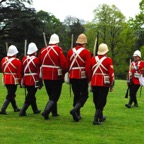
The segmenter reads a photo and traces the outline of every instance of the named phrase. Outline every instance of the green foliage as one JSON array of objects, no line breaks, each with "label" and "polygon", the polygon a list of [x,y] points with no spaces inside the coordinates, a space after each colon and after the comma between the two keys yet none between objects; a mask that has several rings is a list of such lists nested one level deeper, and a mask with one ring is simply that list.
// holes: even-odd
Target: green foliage
[{"label": "green foliage", "polygon": [[66,34],[67,32],[67,37],[70,38],[71,38],[73,34],[73,42],[72,39],[67,39],[67,42],[70,44],[66,50],[68,51],[69,49],[69,47],[70,49],[72,45],[75,46],[75,42],[76,42],[78,36],[82,33],[84,33],[85,29],[84,26],[84,22],[83,20],[79,20],[79,19],[75,17],[67,16],[64,20],[63,24],[65,28]]},{"label": "green foliage", "polygon": [[143,28],[144,24],[143,26],[144,22],[144,0],[141,0],[141,2],[139,4],[140,13],[135,16],[135,18],[130,18],[128,22],[128,23],[135,34],[135,45],[134,50],[138,50],[136,49],[140,50],[141,49],[142,51],[141,47],[143,47],[144,43],[143,39],[144,35],[144,26]]},{"label": "green foliage", "polygon": [[2,49],[5,49],[5,42],[8,42],[9,45],[14,44],[21,49],[18,50],[22,53],[21,48],[23,48],[23,45],[24,39],[29,38],[28,36],[33,35],[31,36],[35,35],[36,31],[34,29],[38,24],[37,20],[36,22],[35,19],[35,10],[30,8],[25,7],[25,5],[23,2],[31,3],[31,0],[6,1],[4,0],[5,1],[1,1],[0,10],[0,37]]},{"label": "green foliage", "polygon": [[85,31],[87,38],[88,43],[87,44],[88,49],[92,52],[90,53],[93,53],[94,46],[95,44],[95,40],[97,36],[98,32],[96,26],[97,25],[91,22],[88,22],[88,23],[84,25],[86,31]]},{"label": "green foliage", "polygon": [[[45,32],[46,39],[48,44],[50,36],[54,33],[58,34],[60,38],[60,43],[59,45],[63,48],[65,55],[69,49],[71,45],[71,34],[75,35],[74,36],[74,41],[73,41],[75,44],[75,40],[80,33],[84,32],[84,28],[82,24],[82,20],[80,20],[76,18],[71,18],[70,21],[71,25],[64,25],[66,24],[60,22],[60,20],[50,13],[42,11],[36,12],[34,8],[30,8],[28,7],[32,2],[32,0],[26,0],[10,1],[12,0],[7,1],[3,0],[5,1],[0,1],[1,4],[0,9],[0,42],[1,40],[0,51],[5,48],[5,42],[8,42],[8,46],[12,44],[16,45],[18,49],[20,54],[20,59],[21,57],[22,59],[24,50],[23,51],[24,44],[24,40],[28,40],[28,43],[32,42],[36,43],[39,49],[40,49],[45,46],[45,44],[43,38],[43,32]],[[67,29],[69,27],[70,31],[66,31],[69,29]],[[3,57],[3,55],[0,56],[1,57]]]},{"label": "green foliage", "polygon": [[[10,115],[0,115],[0,132],[1,143],[16,144],[16,143],[25,144],[44,144],[48,143],[61,144],[65,143],[70,144],[96,144],[127,144],[125,143],[134,144],[140,144],[144,143],[144,140],[142,135],[144,131],[143,128],[144,119],[143,118],[143,113],[144,105],[143,107],[144,99],[142,90],[142,97],[139,97],[140,93],[138,91],[137,96],[139,105],[138,109],[133,107],[129,109],[124,106],[129,100],[124,98],[125,94],[127,88],[126,81],[122,80],[116,80],[115,83],[114,91],[109,93],[106,105],[104,111],[104,115],[106,115],[107,119],[102,125],[98,126],[92,124],[94,116],[95,110],[92,98],[92,93],[89,93],[89,98],[86,103],[84,107],[81,108],[82,120],[79,122],[74,122],[69,112],[72,108],[73,95],[71,98],[69,92],[69,85],[65,84],[63,86],[62,93],[58,103],[58,111],[60,115],[59,117],[53,117],[50,115],[50,120],[44,120],[41,114],[34,115],[30,106],[28,109],[26,117],[19,117],[17,113],[13,112],[11,105],[8,106],[7,111]],[[36,95],[38,107],[43,111],[48,99],[44,86],[40,91],[39,89]],[[24,90],[18,87],[17,92],[16,100],[19,107],[22,107],[25,98],[24,94]],[[0,105],[2,105],[6,95],[6,88],[2,86],[0,80],[0,89],[1,93],[0,98]]]},{"label": "green foliage", "polygon": [[93,51],[95,39],[97,34],[99,34],[98,40],[98,44],[102,43],[106,43],[108,45],[109,49],[108,56],[110,56],[113,60],[114,65],[115,69],[116,77],[121,79],[125,79],[126,72],[127,70],[127,66],[132,54],[135,49],[135,44],[137,37],[135,36],[135,32],[130,26],[130,25],[125,22],[125,18],[118,8],[114,5],[111,6],[105,4],[98,6],[94,11],[94,18],[92,22],[85,25],[86,33],[88,37],[88,46],[90,49],[92,53]]},{"label": "green foliage", "polygon": [[142,60],[144,59],[144,47],[143,45],[140,49],[141,52]]},{"label": "green foliage", "polygon": [[93,21],[96,25],[97,31],[99,31],[99,38],[101,42],[105,43],[109,46],[112,58],[114,59],[116,56],[117,51],[117,47],[119,47],[119,44],[123,42],[122,41],[120,35],[122,31],[123,31],[125,27],[124,28],[125,19],[121,12],[120,13],[119,9],[115,7],[117,6],[112,5],[111,7],[108,5],[105,4],[101,5],[96,9],[94,11],[95,16],[93,20]]}]

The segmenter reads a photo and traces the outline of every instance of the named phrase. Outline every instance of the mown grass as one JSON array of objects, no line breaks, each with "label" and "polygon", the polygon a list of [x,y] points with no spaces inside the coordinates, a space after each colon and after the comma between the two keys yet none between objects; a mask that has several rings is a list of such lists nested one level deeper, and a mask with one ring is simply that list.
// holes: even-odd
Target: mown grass
[{"label": "mown grass", "polygon": [[[14,113],[10,104],[6,111],[10,113],[9,115],[0,115],[0,143],[5,144],[48,144],[46,143],[53,144],[113,144],[140,144],[144,143],[143,135],[144,133],[144,104],[143,91],[141,98],[138,91],[138,99],[139,107],[129,109],[124,106],[128,101],[128,99],[124,98],[127,86],[126,85],[126,81],[122,80],[116,80],[115,87],[113,92],[109,93],[106,106],[103,113],[107,116],[107,120],[100,126],[95,126],[92,124],[95,111],[94,105],[92,99],[92,93],[89,93],[89,98],[84,106],[81,111],[83,119],[79,122],[74,122],[69,112],[72,107],[73,96],[70,98],[69,89],[69,85],[65,84],[64,83],[62,93],[58,105],[60,117],[52,117],[51,115],[49,120],[44,120],[41,114],[34,115],[32,111],[31,107],[28,108],[26,117],[19,117],[18,113]],[[37,92],[37,102],[39,109],[43,110],[47,102],[48,98],[44,87]],[[16,100],[19,107],[22,107],[25,97],[24,93],[24,89],[18,87]],[[6,96],[6,88],[0,84],[0,108]],[[0,74],[1,79],[2,74]]]}]

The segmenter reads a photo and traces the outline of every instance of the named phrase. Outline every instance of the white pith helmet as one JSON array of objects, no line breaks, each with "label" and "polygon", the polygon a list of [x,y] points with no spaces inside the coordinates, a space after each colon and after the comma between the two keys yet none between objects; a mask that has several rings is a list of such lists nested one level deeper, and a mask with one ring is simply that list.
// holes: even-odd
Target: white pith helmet
[{"label": "white pith helmet", "polygon": [[80,34],[77,39],[76,43],[82,44],[86,44],[87,42],[87,38],[85,34]]},{"label": "white pith helmet", "polygon": [[97,53],[98,55],[102,55],[106,54],[109,50],[108,51],[108,46],[106,44],[102,43],[101,43],[98,48],[98,52]]},{"label": "white pith helmet", "polygon": [[13,56],[17,54],[18,52],[17,48],[15,47],[17,46],[11,45],[8,49],[7,56]]},{"label": "white pith helmet", "polygon": [[38,52],[38,49],[35,43],[31,42],[28,46],[28,49],[27,54],[30,54],[28,55],[35,53],[37,50]]},{"label": "white pith helmet", "polygon": [[133,55],[134,56],[139,56],[141,59],[141,52],[138,50],[136,50]]},{"label": "white pith helmet", "polygon": [[54,34],[51,35],[49,42],[49,44],[55,44],[59,43],[59,36],[58,35],[54,33]]}]

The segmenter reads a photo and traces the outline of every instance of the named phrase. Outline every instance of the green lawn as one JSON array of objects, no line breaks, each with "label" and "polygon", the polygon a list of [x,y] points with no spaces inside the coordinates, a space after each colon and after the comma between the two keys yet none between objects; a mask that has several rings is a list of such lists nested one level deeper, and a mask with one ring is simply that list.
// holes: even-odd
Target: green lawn
[{"label": "green lawn", "polygon": [[[89,98],[84,106],[81,111],[83,119],[79,122],[74,122],[71,115],[69,113],[72,107],[73,96],[70,98],[69,89],[69,85],[65,84],[63,86],[63,90],[60,99],[58,103],[58,109],[60,116],[58,117],[53,117],[51,115],[49,120],[44,120],[41,114],[33,115],[31,107],[28,108],[26,117],[19,117],[18,113],[14,113],[10,104],[6,111],[10,113],[9,115],[0,115],[0,143],[3,144],[143,144],[144,142],[143,136],[144,132],[144,90],[140,98],[140,92],[138,92],[138,99],[139,107],[129,109],[124,106],[128,101],[128,99],[124,98],[127,86],[126,85],[126,81],[122,80],[116,80],[114,90],[113,92],[109,93],[106,106],[104,110],[104,115],[106,115],[107,119],[102,125],[98,126],[92,124],[95,111],[94,105],[92,99],[92,93],[89,93]],[[48,99],[45,89],[44,87],[37,92],[37,101],[39,109],[43,110],[44,109]],[[19,107],[22,107],[25,98],[24,93],[24,89],[18,87],[16,100]],[[1,107],[6,95],[6,88],[2,85],[0,80],[0,108]],[[2,75],[0,73],[0,79]]]}]

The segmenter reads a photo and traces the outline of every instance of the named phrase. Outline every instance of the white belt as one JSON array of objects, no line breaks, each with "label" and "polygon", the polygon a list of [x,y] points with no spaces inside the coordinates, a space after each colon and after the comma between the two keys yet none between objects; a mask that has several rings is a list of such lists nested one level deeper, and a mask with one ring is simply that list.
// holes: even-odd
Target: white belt
[{"label": "white belt", "polygon": [[107,75],[104,73],[96,73],[93,75]]},{"label": "white belt", "polygon": [[25,73],[24,76],[36,75],[39,75],[36,73]]},{"label": "white belt", "polygon": [[17,73],[9,73],[5,72],[4,74],[12,74],[12,75]]},{"label": "white belt", "polygon": [[49,65],[42,65],[42,67],[53,68],[61,68],[59,66]]},{"label": "white belt", "polygon": [[85,69],[85,67],[74,67],[71,69]]}]

